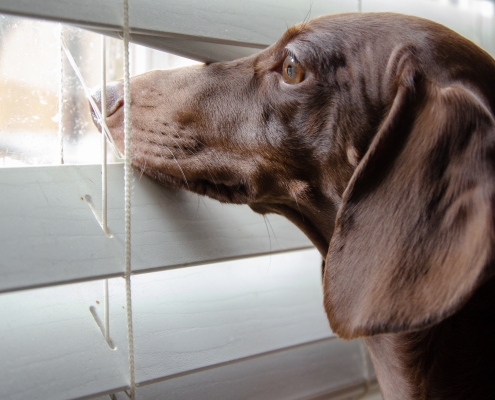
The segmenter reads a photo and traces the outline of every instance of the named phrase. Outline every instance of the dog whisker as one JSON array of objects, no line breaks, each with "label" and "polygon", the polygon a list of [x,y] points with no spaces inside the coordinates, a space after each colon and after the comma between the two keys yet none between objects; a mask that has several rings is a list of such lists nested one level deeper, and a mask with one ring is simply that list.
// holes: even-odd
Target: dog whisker
[{"label": "dog whisker", "polygon": [[140,178],[139,178],[140,180],[143,176],[147,163],[147,159],[145,157],[144,161],[144,165],[141,168]]}]

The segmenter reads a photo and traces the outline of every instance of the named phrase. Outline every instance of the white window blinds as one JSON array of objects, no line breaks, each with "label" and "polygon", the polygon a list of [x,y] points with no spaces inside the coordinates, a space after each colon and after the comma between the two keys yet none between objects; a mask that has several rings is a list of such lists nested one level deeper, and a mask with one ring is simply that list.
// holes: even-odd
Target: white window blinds
[{"label": "white window blinds", "polygon": [[[334,12],[357,11],[357,2],[332,0],[296,1],[236,1],[214,0],[210,1],[192,0],[171,1],[147,0],[130,0],[129,5],[129,13],[131,41],[137,43],[203,61],[229,60],[252,54],[274,42],[288,26],[302,21],[309,16],[315,16]],[[59,21],[81,26],[117,37],[122,31],[122,8],[120,0],[90,0],[82,2],[70,1],[48,0],[42,2],[27,0],[4,0],[0,5],[0,12]]]}]

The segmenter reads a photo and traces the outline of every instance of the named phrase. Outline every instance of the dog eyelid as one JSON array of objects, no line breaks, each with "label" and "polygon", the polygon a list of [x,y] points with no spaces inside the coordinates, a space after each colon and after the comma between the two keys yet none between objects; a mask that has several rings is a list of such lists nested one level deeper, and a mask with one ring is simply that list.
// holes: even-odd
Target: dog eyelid
[{"label": "dog eyelid", "polygon": [[296,61],[298,61],[296,56],[295,55],[290,49],[286,48],[285,49],[285,57],[289,56]]}]

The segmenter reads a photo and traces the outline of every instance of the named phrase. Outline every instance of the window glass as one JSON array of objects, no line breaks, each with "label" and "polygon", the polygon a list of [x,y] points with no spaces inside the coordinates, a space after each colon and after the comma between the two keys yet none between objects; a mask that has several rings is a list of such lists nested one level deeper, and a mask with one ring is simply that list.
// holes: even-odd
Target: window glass
[{"label": "window glass", "polygon": [[[87,87],[91,88],[101,84],[102,35],[67,25],[4,15],[0,15],[0,167],[31,165],[77,164],[99,163],[101,159],[101,137],[91,119],[88,102],[82,85],[62,47],[67,48],[75,61]],[[153,69],[166,69],[196,63],[187,59],[137,45],[130,44],[130,58],[131,76]],[[106,37],[106,66],[107,81],[121,79],[123,75],[123,41]],[[112,150],[108,145],[108,161],[116,160]]]}]

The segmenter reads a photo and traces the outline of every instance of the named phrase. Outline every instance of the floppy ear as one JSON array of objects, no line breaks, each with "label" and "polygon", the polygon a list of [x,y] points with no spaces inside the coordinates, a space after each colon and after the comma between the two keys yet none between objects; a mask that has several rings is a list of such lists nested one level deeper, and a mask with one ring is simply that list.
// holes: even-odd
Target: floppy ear
[{"label": "floppy ear", "polygon": [[476,95],[461,86],[440,87],[429,81],[411,63],[405,65],[396,82],[395,96],[389,112],[351,179],[345,192],[327,257],[324,281],[326,311],[332,328],[339,336],[349,339],[354,337],[421,328],[436,323],[459,309],[488,274],[485,268],[492,256],[495,149],[495,134],[493,117]]}]

